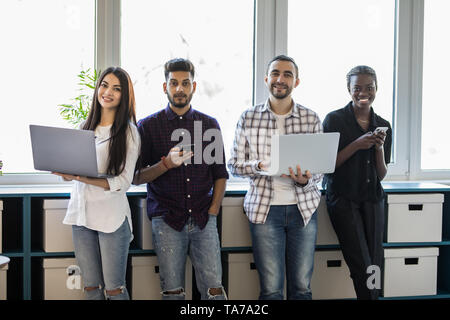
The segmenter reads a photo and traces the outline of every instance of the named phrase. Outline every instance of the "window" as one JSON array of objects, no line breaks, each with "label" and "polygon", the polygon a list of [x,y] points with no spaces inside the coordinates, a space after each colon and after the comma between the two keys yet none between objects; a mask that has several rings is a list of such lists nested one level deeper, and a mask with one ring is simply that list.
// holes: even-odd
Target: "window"
[{"label": "window", "polygon": [[0,122],[0,160],[3,160],[3,173],[29,173],[34,171],[29,134],[29,124],[38,124],[71,127],[60,117],[58,104],[69,103],[77,94],[77,74],[84,68],[93,67],[94,59],[95,2],[90,0],[49,0],[43,1],[23,0],[0,1],[0,41],[2,45],[0,52],[0,60],[2,64],[2,75],[0,79],[0,87],[2,91]]},{"label": "window", "polygon": [[225,146],[225,155],[228,160],[234,136],[235,127],[241,113],[252,104],[253,72],[253,21],[254,1],[248,0],[217,1],[203,0],[192,1],[176,0],[168,2],[144,0],[140,1],[122,1],[121,66],[128,71],[135,86],[137,119],[141,119],[166,107],[168,101],[163,91],[164,73],[163,64],[174,57],[189,58],[196,68],[197,89],[191,102],[194,108],[217,119],[221,128]]},{"label": "window", "polygon": [[322,121],[328,112],[344,107],[351,99],[347,90],[346,75],[355,65],[368,65],[376,71],[378,80],[378,90],[376,99],[373,105],[375,112],[387,120],[392,124],[394,79],[395,0],[345,0],[341,1],[329,0],[290,0],[288,4],[288,54],[295,59],[299,67],[300,85],[294,90],[293,95],[295,101],[317,112]]},{"label": "window", "polygon": [[377,73],[379,86],[374,108],[379,115],[390,121],[394,129],[393,157],[388,173],[390,179],[450,179],[450,150],[444,129],[450,110],[446,101],[440,101],[450,66],[447,62],[450,50],[443,31],[450,28],[450,24],[444,15],[450,8],[449,0],[314,0],[239,0],[221,1],[199,0],[194,1],[102,0],[0,0],[0,40],[3,46],[0,55],[3,67],[0,82],[2,93],[0,120],[0,158],[4,165],[0,184],[19,183],[56,183],[55,176],[36,173],[33,167],[28,125],[32,123],[55,126],[70,127],[60,116],[58,105],[69,102],[78,95],[77,76],[81,70],[95,67],[99,70],[111,65],[121,65],[128,71],[135,85],[138,120],[163,108],[168,103],[161,87],[164,81],[163,64],[173,57],[188,57],[196,67],[197,90],[192,101],[195,108],[216,118],[221,126],[228,159],[237,120],[245,108],[264,101],[268,94],[263,80],[267,62],[277,54],[289,54],[299,65],[300,86],[292,93],[297,102],[316,111],[322,120],[331,111],[343,107],[350,101],[345,76],[352,67],[362,63],[373,67]]},{"label": "window", "polygon": [[423,58],[422,104],[422,124],[421,165],[421,169],[426,170],[435,170],[450,169],[450,145],[448,141],[448,120],[450,117],[450,105],[446,98],[447,87],[449,83],[448,76],[450,73],[450,64],[448,59],[450,56],[450,42],[444,38],[445,30],[450,30],[450,22],[447,14],[450,10],[450,2],[447,0],[426,0],[424,11],[424,35]]}]

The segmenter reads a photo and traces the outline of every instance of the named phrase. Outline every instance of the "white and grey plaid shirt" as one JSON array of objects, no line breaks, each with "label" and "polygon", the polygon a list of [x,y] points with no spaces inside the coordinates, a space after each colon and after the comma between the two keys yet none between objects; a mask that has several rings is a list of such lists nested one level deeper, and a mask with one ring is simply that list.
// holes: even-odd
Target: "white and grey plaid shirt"
[{"label": "white and grey plaid shirt", "polygon": [[[246,177],[250,179],[250,187],[245,197],[244,204],[244,209],[251,223],[261,224],[265,223],[270,207],[271,200],[274,192],[273,188],[272,177],[259,174],[258,163],[263,160],[270,159],[271,145],[271,136],[276,133],[277,126],[275,117],[270,110],[270,104],[268,99],[264,104],[257,105],[245,111],[241,116],[237,124],[234,141],[228,166],[234,176]],[[290,116],[285,119],[285,134],[312,133],[319,133],[323,132],[322,124],[317,114],[311,110],[293,102],[294,107]],[[319,204],[321,195],[317,185],[322,179],[323,174],[314,174],[304,187],[297,184],[294,185],[299,210],[303,217],[304,225],[307,225]]]}]

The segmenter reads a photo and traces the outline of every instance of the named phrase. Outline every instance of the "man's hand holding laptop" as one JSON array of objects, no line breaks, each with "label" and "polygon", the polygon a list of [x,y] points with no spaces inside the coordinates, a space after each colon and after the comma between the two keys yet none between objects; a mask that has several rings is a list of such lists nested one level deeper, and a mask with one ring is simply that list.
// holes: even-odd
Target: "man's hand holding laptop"
[{"label": "man's hand holding laptop", "polygon": [[[297,169],[297,173],[295,173],[291,166],[289,169],[290,175],[282,174],[281,177],[286,178],[291,178],[296,183],[301,185],[305,185],[309,182],[308,181],[312,176],[312,175],[309,170],[306,170],[304,174],[303,175],[301,169],[300,165],[297,165],[296,168]],[[258,168],[263,171],[269,171],[270,165],[270,160],[263,160],[258,163]]]},{"label": "man's hand holding laptop", "polygon": [[303,175],[301,169],[300,165],[296,165],[297,173],[295,174],[293,169],[290,166],[289,169],[290,175],[288,175],[284,174],[280,176],[286,178],[291,178],[296,183],[301,185],[305,185],[309,182],[308,181],[312,176],[312,175],[309,170],[306,170],[304,174]]}]

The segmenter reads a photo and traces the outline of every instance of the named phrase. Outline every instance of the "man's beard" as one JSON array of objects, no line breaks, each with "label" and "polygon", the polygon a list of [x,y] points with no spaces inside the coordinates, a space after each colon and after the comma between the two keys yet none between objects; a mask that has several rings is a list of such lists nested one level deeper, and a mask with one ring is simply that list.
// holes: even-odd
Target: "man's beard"
[{"label": "man's beard", "polygon": [[190,102],[192,98],[193,94],[188,95],[190,96],[183,94],[182,96],[185,98],[185,102],[180,103],[176,103],[175,101],[175,97],[176,95],[172,97],[168,92],[167,95],[168,99],[172,106],[176,107],[181,109],[188,105],[189,105]]},{"label": "man's beard", "polygon": [[272,96],[276,98],[276,99],[280,99],[280,100],[285,98],[289,96],[291,94],[292,90],[294,89],[287,86],[286,85],[285,91],[286,89],[285,93],[276,93],[276,90],[278,90],[274,87],[272,87],[272,91],[271,89]]}]

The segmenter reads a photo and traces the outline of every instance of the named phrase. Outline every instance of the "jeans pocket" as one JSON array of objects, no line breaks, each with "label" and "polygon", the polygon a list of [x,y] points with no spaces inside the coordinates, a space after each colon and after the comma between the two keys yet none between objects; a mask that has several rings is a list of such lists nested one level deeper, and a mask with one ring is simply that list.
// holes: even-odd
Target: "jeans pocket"
[{"label": "jeans pocket", "polygon": [[208,214],[208,223],[211,223],[216,224],[217,222],[217,215]]}]

